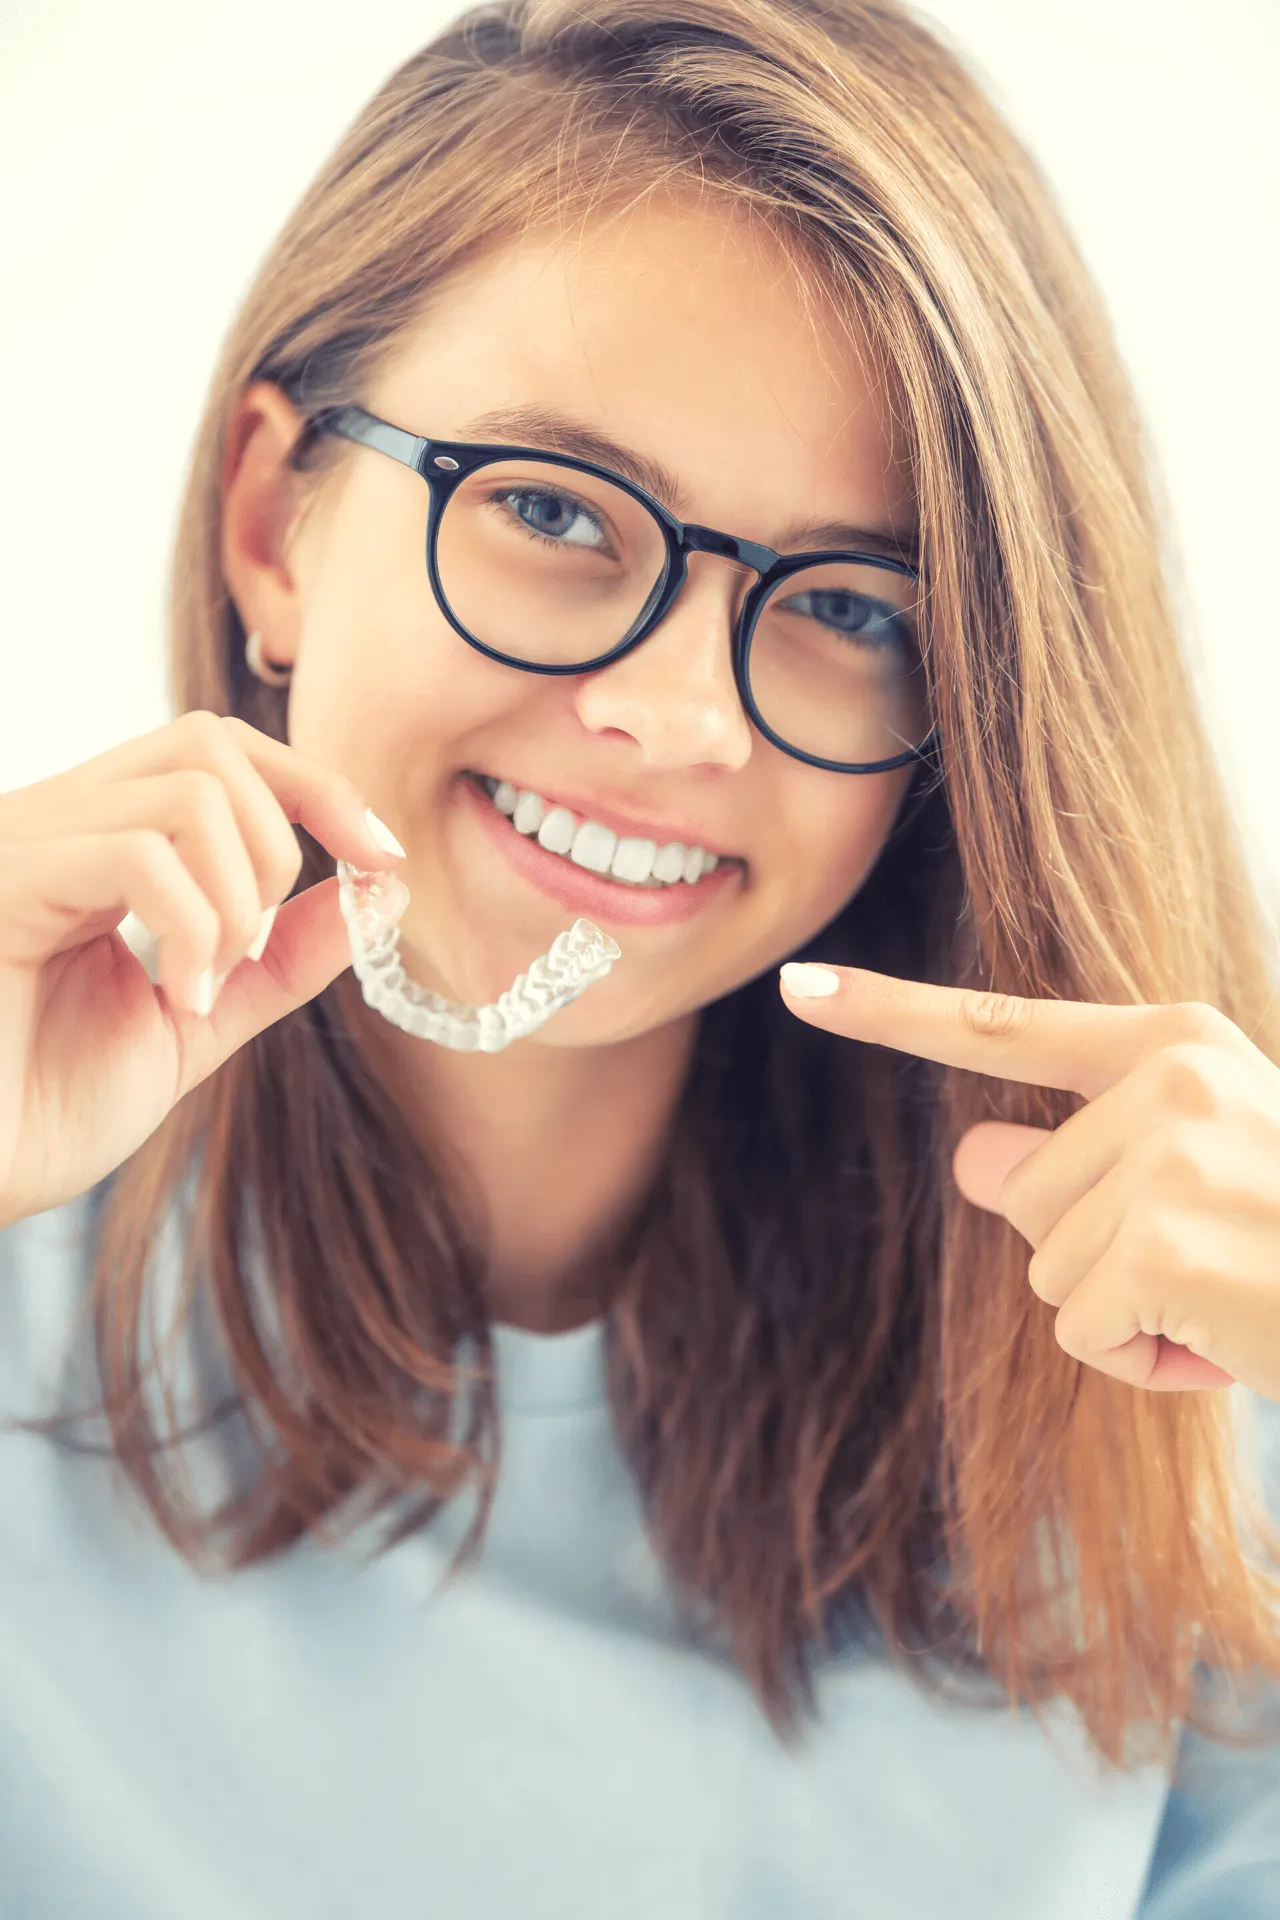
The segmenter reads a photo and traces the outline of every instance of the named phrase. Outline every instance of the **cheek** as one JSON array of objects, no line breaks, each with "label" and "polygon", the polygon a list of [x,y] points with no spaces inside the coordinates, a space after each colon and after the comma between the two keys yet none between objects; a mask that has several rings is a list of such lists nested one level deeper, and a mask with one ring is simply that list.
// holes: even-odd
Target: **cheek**
[{"label": "cheek", "polygon": [[314,675],[298,674],[291,711],[291,743],[349,775],[384,816],[409,829],[420,825],[421,809],[433,803],[462,767],[486,764],[482,740],[507,720],[522,691],[517,677],[474,653],[445,624],[440,632],[434,622],[406,636],[388,632],[368,637],[354,662],[350,646],[338,654],[317,654]]},{"label": "cheek", "polygon": [[438,697],[460,655],[471,652],[448,625],[432,594],[425,554],[428,497],[424,486],[411,474],[380,461],[347,492],[308,549],[301,651],[312,658],[299,664],[309,679],[328,694],[372,705],[392,689],[397,695]]},{"label": "cheek", "polygon": [[528,695],[528,682],[470,648],[453,630],[434,600],[421,550],[423,528],[416,522],[378,531],[357,519],[326,544],[307,580],[302,630],[289,705],[290,743],[348,774],[370,794],[404,801],[465,761],[468,736],[504,717]]},{"label": "cheek", "polygon": [[[911,767],[878,776],[829,776],[842,782],[843,792],[808,796],[809,804],[779,811],[786,824],[774,857],[776,884],[787,889],[793,913],[816,929],[834,915],[860,886],[875,863],[895,821],[911,777]],[[807,849],[806,858],[796,859],[797,848]]]}]

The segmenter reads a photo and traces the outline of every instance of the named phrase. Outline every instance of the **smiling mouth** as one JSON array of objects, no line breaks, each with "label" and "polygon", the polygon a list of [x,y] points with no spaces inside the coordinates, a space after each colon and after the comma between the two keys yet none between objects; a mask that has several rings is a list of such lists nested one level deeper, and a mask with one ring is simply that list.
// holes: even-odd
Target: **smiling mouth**
[{"label": "smiling mouth", "polygon": [[468,771],[465,777],[520,834],[537,841],[544,850],[604,880],[639,890],[663,890],[676,886],[694,886],[721,867],[742,868],[745,863],[735,857],[717,855],[695,845],[619,835],[606,826],[528,790],[483,773]]}]

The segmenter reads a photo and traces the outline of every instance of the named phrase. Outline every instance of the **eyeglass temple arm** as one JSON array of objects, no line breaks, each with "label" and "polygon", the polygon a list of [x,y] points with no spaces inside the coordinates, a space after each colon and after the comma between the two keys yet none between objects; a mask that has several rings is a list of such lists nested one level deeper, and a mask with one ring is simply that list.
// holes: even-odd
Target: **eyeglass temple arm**
[{"label": "eyeglass temple arm", "polygon": [[332,433],[385,454],[420,473],[431,441],[381,420],[356,406],[344,406],[326,410],[315,416],[311,423],[312,431]]}]

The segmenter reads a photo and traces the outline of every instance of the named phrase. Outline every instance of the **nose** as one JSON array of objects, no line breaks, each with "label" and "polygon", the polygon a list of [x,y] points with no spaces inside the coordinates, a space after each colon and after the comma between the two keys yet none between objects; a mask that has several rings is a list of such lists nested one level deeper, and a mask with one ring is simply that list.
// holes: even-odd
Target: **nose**
[{"label": "nose", "polygon": [[646,766],[665,769],[712,765],[735,771],[746,764],[753,746],[752,728],[740,701],[732,669],[730,637],[743,594],[750,583],[743,567],[697,552],[689,558],[687,579],[671,608],[642,644],[619,660],[584,677],[576,692],[576,714],[589,732],[626,734],[640,746]]}]

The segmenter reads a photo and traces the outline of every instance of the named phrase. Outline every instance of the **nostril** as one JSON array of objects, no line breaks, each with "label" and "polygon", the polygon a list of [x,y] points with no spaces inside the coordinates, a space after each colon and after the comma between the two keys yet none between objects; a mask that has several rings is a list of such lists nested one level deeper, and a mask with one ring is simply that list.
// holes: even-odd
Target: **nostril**
[{"label": "nostril", "polygon": [[752,732],[721,636],[714,658],[696,659],[687,644],[682,654],[653,655],[644,663],[645,648],[583,679],[575,695],[575,708],[582,725],[596,737],[628,738],[642,748],[647,765],[675,768],[709,763],[735,771],[746,765],[752,750]]}]

